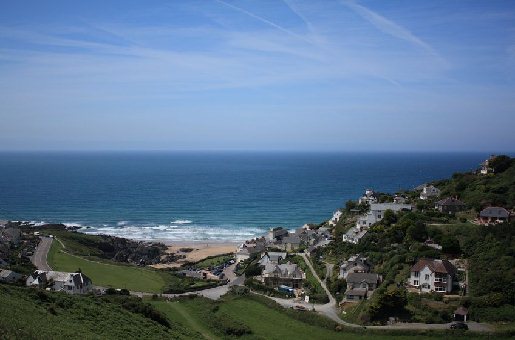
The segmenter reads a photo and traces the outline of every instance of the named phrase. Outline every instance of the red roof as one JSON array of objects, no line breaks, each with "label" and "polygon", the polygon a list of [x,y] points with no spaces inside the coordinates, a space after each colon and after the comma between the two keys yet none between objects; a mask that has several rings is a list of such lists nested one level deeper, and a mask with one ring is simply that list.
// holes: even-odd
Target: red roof
[{"label": "red roof", "polygon": [[450,262],[446,260],[436,260],[424,259],[420,259],[411,269],[412,272],[416,271],[420,271],[427,266],[432,272],[448,274],[453,275],[455,272],[454,266]]}]

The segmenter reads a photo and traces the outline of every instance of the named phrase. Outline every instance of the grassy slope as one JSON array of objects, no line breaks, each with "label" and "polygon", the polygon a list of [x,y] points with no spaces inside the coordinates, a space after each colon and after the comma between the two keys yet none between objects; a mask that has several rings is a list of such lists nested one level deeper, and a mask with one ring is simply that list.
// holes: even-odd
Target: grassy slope
[{"label": "grassy slope", "polygon": [[[408,338],[408,336],[388,335],[373,333],[366,334],[352,333],[343,331],[338,332],[317,325],[312,322],[303,322],[283,312],[251,298],[243,297],[225,299],[222,303],[213,302],[203,298],[185,299],[170,302],[156,301],[151,302],[155,307],[166,315],[174,323],[189,327],[195,327],[205,338],[210,339],[231,338],[222,334],[217,327],[209,324],[206,320],[213,318],[217,313],[221,313],[248,326],[253,333],[242,337],[249,339],[293,339],[297,340],[324,339],[401,339]],[[426,338],[417,333],[417,339]],[[290,311],[294,313],[308,313],[306,312],[296,312]]]},{"label": "grassy slope", "polygon": [[166,283],[163,274],[153,270],[127,265],[117,265],[90,261],[83,258],[62,252],[62,247],[58,241],[54,241],[48,256],[49,265],[56,270],[72,272],[80,268],[86,275],[92,279],[94,285],[117,288],[125,288],[132,291],[153,292],[161,292]]},{"label": "grassy slope", "polygon": [[55,339],[59,338],[104,339],[143,338],[147,339],[180,338],[185,339],[197,337],[198,333],[178,325],[174,325],[169,329],[157,323],[138,314],[132,313],[116,304],[106,302],[99,298],[90,296],[68,296],[63,293],[51,293],[37,294],[35,290],[5,285],[0,284],[0,339]]},{"label": "grassy slope", "polygon": [[450,179],[434,182],[442,191],[442,197],[456,195],[470,207],[480,210],[482,207],[490,205],[501,205],[510,208],[515,207],[515,190],[512,189],[515,187],[515,160],[512,160],[511,165],[508,169],[501,173],[487,175],[467,174],[456,174]]}]

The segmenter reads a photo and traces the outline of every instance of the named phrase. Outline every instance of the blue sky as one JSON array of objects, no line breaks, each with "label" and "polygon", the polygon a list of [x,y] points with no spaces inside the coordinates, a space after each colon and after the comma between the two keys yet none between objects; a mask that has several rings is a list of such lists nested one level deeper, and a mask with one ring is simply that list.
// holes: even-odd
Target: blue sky
[{"label": "blue sky", "polygon": [[361,151],[366,150],[441,150],[514,151],[515,144],[515,1],[323,1],[303,0],[103,1],[21,1],[3,1],[0,8],[0,150],[104,149],[203,150],[212,149]]}]

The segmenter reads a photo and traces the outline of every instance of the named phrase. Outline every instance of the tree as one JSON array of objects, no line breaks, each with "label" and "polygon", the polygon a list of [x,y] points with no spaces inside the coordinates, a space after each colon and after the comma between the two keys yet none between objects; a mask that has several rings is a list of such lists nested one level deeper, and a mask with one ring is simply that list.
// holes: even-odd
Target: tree
[{"label": "tree", "polygon": [[384,213],[383,219],[382,220],[382,224],[384,224],[386,226],[390,226],[395,223],[397,222],[397,218],[395,214],[391,209],[387,209]]},{"label": "tree", "polygon": [[411,239],[413,240],[422,242],[423,240],[424,242],[427,237],[427,232],[426,225],[422,222],[418,221],[414,224],[410,225],[407,229],[407,236]]},{"label": "tree", "polygon": [[352,200],[348,200],[345,204],[345,208],[347,212],[350,212],[350,210],[355,209],[357,207],[357,203],[356,202]]}]

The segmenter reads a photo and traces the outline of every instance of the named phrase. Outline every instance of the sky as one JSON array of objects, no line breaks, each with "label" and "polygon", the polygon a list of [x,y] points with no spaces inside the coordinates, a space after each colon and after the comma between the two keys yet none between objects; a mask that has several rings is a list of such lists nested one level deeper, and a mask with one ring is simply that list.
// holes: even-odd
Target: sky
[{"label": "sky", "polygon": [[430,1],[284,0],[84,1],[17,1],[0,2],[0,150],[294,150],[327,151],[515,151],[515,2],[454,0]]}]

